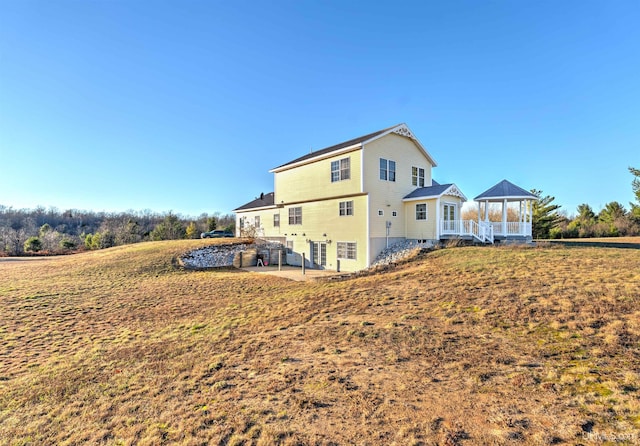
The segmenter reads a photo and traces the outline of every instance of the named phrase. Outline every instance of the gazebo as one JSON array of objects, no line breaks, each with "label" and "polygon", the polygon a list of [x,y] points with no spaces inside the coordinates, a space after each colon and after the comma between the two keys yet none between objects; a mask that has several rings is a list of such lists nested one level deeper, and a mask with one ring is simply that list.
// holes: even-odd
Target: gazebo
[{"label": "gazebo", "polygon": [[[478,224],[488,229],[494,240],[513,240],[532,241],[532,207],[533,201],[538,200],[537,196],[521,188],[506,180],[503,180],[483,193],[474,198],[478,205]],[[501,221],[491,222],[489,216],[491,204],[501,204],[502,216]],[[516,216],[517,221],[508,221],[508,208],[510,203],[519,203]]]}]

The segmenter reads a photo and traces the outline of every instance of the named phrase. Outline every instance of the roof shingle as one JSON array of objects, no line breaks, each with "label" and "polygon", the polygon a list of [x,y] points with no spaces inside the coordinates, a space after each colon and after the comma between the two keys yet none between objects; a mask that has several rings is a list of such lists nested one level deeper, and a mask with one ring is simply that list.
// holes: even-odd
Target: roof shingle
[{"label": "roof shingle", "polygon": [[261,194],[261,196],[246,204],[237,208],[233,211],[254,209],[255,208],[269,207],[274,205],[274,192],[265,194]]},{"label": "roof shingle", "polygon": [[518,198],[525,198],[538,199],[535,195],[513,184],[505,179],[473,199],[476,200],[484,200]]},{"label": "roof shingle", "polygon": [[281,165],[273,169],[274,170],[293,164],[300,162],[326,154],[354,145],[364,142],[399,126],[397,125],[381,130],[362,136],[325,148],[312,152]]}]

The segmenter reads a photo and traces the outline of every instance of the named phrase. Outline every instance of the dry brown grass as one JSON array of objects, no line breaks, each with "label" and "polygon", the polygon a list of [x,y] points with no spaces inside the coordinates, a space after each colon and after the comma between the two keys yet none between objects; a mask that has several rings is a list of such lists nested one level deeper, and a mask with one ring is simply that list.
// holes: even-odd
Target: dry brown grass
[{"label": "dry brown grass", "polygon": [[0,444],[218,444],[222,445],[325,444],[634,444],[640,441],[640,306],[640,250],[588,248],[460,248],[435,251],[385,274],[336,283],[305,283],[230,270],[195,272],[176,269],[173,258],[203,241],[148,243],[40,261],[0,263]]}]

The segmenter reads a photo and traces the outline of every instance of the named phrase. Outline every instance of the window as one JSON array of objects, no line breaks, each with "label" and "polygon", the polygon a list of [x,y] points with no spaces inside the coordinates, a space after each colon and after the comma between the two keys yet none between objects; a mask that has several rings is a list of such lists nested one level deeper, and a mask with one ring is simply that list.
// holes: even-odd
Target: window
[{"label": "window", "polygon": [[239,220],[239,224],[240,230],[244,229],[245,221],[245,217],[241,217]]},{"label": "window", "polygon": [[356,260],[356,242],[337,242],[337,258],[341,259],[345,259]]},{"label": "window", "polygon": [[423,168],[419,168],[414,166],[413,168],[412,166],[412,185],[414,186],[421,187],[425,187],[425,169]]},{"label": "window", "polygon": [[345,201],[339,203],[339,215],[342,216],[352,216],[353,214],[353,201]]},{"label": "window", "polygon": [[293,208],[289,208],[289,225],[301,225],[302,223],[302,208],[300,207],[295,207]]},{"label": "window", "polygon": [[280,227],[280,215],[278,214],[274,214],[273,217],[273,226],[276,227]]},{"label": "window", "polygon": [[378,211],[378,216],[384,216],[384,211],[380,209]]},{"label": "window", "polygon": [[427,211],[426,204],[416,204],[416,220],[427,220]]},{"label": "window", "polygon": [[397,211],[392,211],[392,215],[393,217],[397,217]]},{"label": "window", "polygon": [[335,182],[350,179],[350,158],[346,158],[342,159],[331,162],[331,182]]},{"label": "window", "polygon": [[382,180],[396,182],[396,165],[395,161],[389,160],[380,157],[380,179]]},{"label": "window", "polygon": [[287,240],[286,243],[286,248],[287,254],[292,254],[293,252],[293,243],[295,243],[291,240]]},{"label": "window", "polygon": [[254,219],[254,226],[257,228],[261,227],[260,226],[260,216],[255,216]]}]

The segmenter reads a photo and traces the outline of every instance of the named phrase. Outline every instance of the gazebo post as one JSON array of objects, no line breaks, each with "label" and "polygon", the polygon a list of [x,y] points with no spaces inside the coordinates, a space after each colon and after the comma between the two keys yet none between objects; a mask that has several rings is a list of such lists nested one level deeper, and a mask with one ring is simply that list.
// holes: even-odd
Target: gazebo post
[{"label": "gazebo post", "polygon": [[523,204],[523,200],[519,200],[519,233],[522,235],[524,235],[524,227]]},{"label": "gazebo post", "polygon": [[478,210],[477,214],[478,224],[482,223],[481,222],[482,217],[481,214],[481,203],[482,202],[478,201]]},{"label": "gazebo post", "polygon": [[506,238],[507,234],[507,201],[506,197],[503,201],[502,218],[502,228],[503,234]]}]

